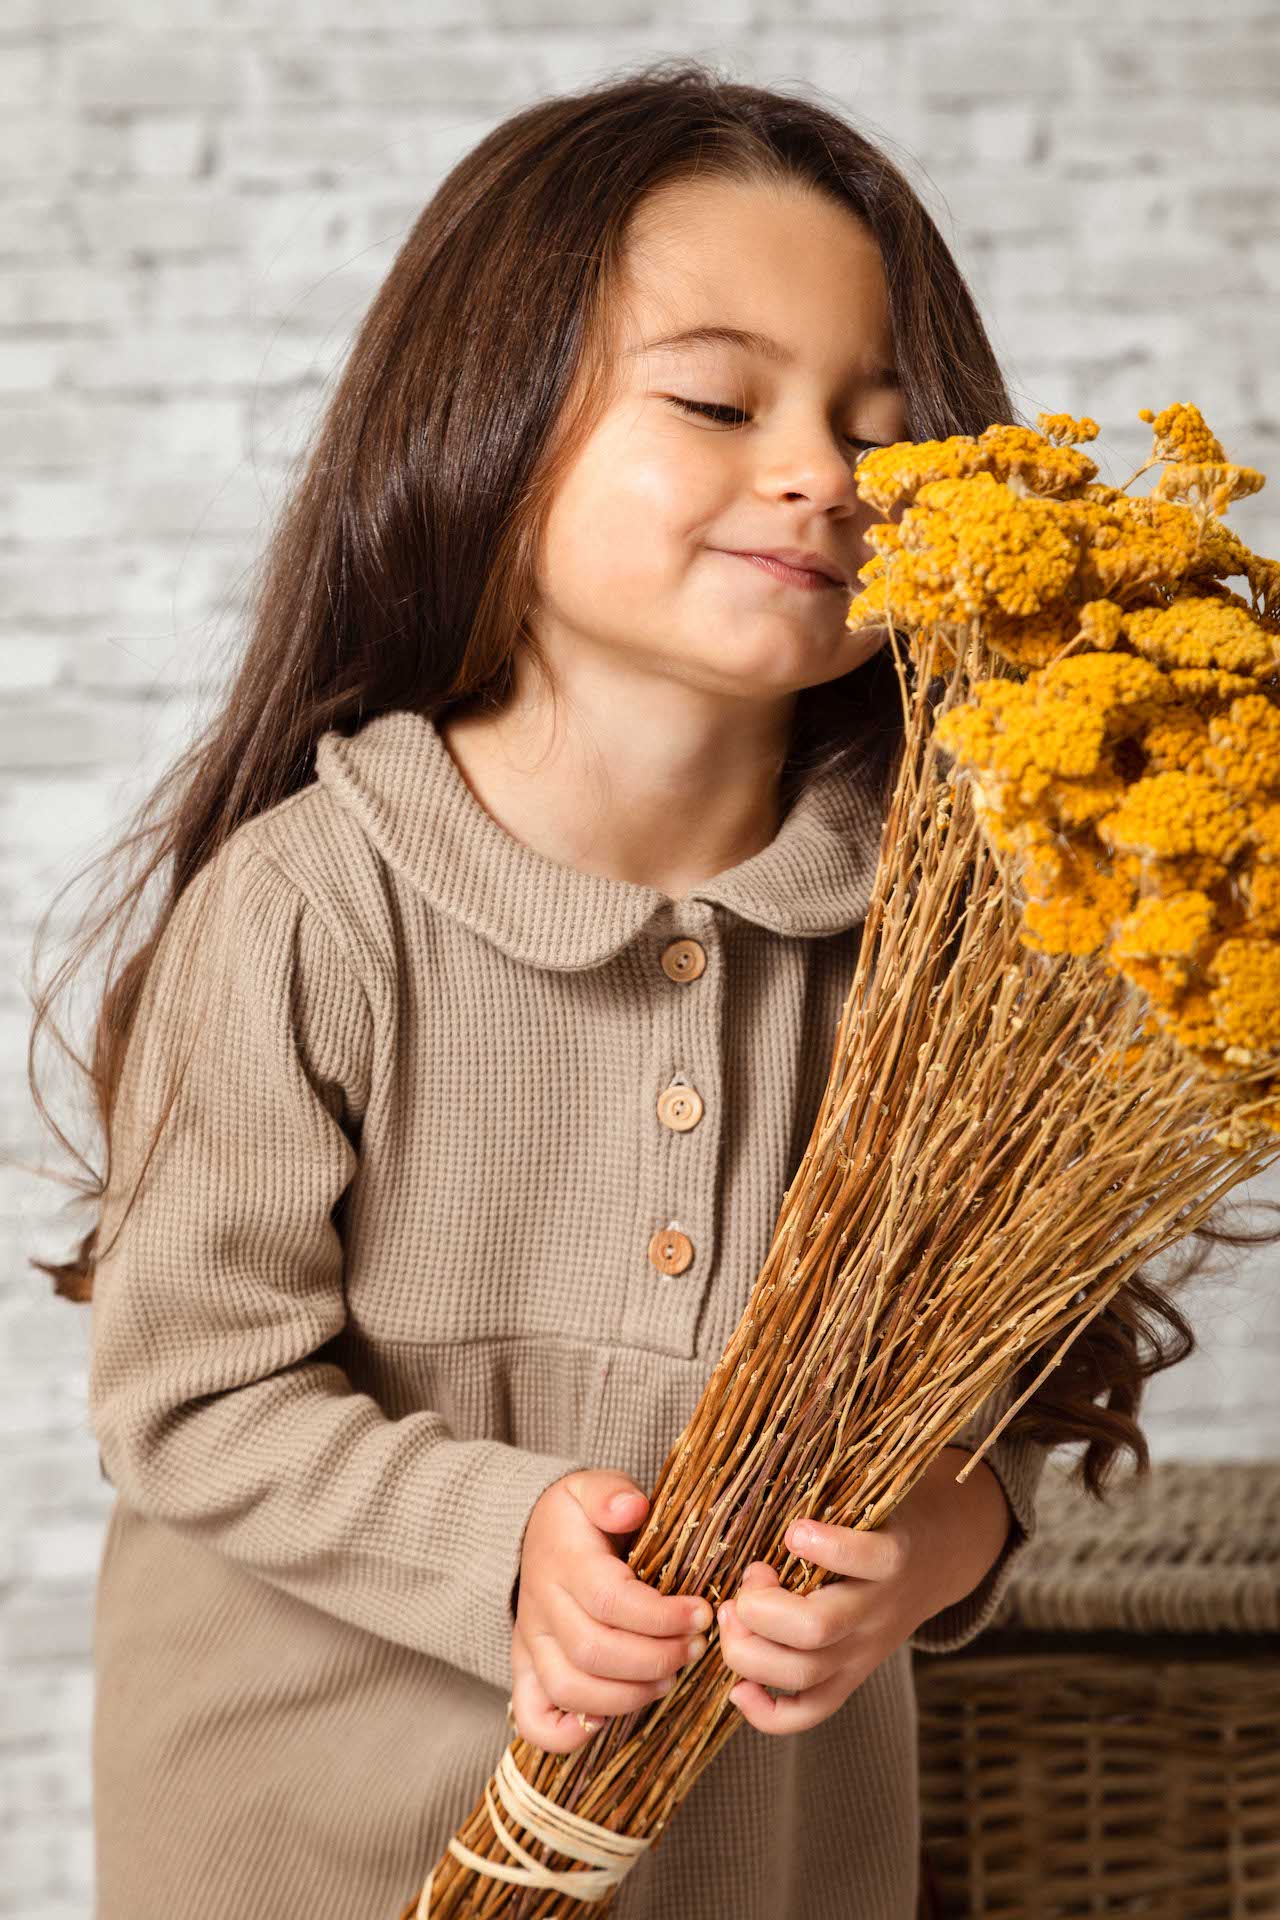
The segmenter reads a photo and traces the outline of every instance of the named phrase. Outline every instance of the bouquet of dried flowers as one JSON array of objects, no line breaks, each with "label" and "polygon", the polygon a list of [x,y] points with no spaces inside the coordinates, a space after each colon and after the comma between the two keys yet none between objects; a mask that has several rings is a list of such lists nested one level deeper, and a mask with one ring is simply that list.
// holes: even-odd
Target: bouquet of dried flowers
[{"label": "bouquet of dried flowers", "polygon": [[[741,1321],[664,1465],[628,1564],[660,1591],[725,1597],[754,1558],[802,1594],[831,1577],[781,1544],[797,1516],[875,1529],[997,1386],[1033,1375],[960,1475],[964,1475],[1138,1266],[1204,1221],[1219,1198],[1280,1155],[1280,563],[1253,555],[1218,516],[1264,478],[1230,463],[1193,405],[1150,413],[1160,480],[1145,499],[1103,484],[1078,444],[1097,435],[1094,422],[1041,413],[1038,430],[997,424],[979,435],[888,446],[862,459],[858,491],[884,512],[847,623],[885,625],[903,694],[904,740],[874,888],[817,1118]],[[630,1863],[658,1839],[697,1777],[740,1725],[714,1626],[706,1653],[646,1709],[612,1719],[585,1748],[556,1757],[515,1736],[475,1808],[401,1916],[552,1916],[609,1904]]]}]

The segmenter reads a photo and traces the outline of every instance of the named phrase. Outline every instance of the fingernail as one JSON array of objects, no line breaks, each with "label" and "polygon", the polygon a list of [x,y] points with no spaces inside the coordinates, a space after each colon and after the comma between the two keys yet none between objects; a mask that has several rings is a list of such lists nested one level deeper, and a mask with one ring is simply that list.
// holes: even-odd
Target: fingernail
[{"label": "fingernail", "polygon": [[708,1602],[704,1600],[699,1602],[690,1617],[690,1624],[696,1630],[706,1630],[710,1628],[714,1617],[712,1608]]},{"label": "fingernail", "polygon": [[816,1536],[814,1528],[806,1522],[801,1521],[794,1524],[790,1530],[790,1544],[794,1547],[812,1546],[815,1542]]},{"label": "fingernail", "polygon": [[586,1715],[580,1712],[576,1715],[585,1730],[592,1731],[597,1730],[605,1724],[603,1718]]},{"label": "fingernail", "polygon": [[658,1696],[667,1695],[676,1685],[678,1676],[673,1675],[660,1682],[656,1683],[657,1689]]},{"label": "fingernail", "polygon": [[686,1665],[692,1664],[705,1654],[708,1642],[705,1636],[699,1635],[688,1643]]}]

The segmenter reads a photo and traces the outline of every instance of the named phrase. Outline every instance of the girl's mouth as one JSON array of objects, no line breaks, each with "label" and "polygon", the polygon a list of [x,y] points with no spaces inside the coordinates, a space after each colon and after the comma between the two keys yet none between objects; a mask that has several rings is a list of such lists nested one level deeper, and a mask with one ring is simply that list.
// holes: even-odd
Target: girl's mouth
[{"label": "girl's mouth", "polygon": [[766,555],[721,549],[731,557],[740,558],[785,584],[793,586],[805,591],[838,590],[848,594],[849,589],[842,583],[814,570],[796,567]]}]

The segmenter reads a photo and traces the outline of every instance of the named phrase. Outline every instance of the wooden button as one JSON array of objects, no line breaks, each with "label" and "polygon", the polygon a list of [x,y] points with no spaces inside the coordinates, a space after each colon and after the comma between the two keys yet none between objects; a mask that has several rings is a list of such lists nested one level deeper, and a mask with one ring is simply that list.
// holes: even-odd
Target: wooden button
[{"label": "wooden button", "polygon": [[684,1233],[674,1228],[662,1228],[653,1234],[648,1245],[648,1256],[651,1262],[659,1271],[674,1275],[683,1272],[691,1263],[693,1256],[692,1243]]},{"label": "wooden button", "polygon": [[696,979],[704,972],[706,965],[706,952],[699,942],[691,938],[680,938],[670,943],[661,954],[661,964],[668,977],[677,982],[687,982]]},{"label": "wooden button", "polygon": [[695,1126],[702,1116],[703,1104],[701,1097],[693,1087],[681,1084],[671,1084],[660,1094],[657,1104],[657,1114],[663,1124],[676,1131],[686,1131]]}]

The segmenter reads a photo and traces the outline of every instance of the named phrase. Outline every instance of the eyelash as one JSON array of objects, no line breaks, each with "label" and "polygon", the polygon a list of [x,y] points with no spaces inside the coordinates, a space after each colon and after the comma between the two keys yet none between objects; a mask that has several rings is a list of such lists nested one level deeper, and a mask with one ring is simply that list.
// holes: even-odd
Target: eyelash
[{"label": "eyelash", "polygon": [[[740,410],[722,403],[705,403],[687,399],[677,396],[667,396],[675,405],[692,413],[705,417],[713,417],[717,415],[731,414],[745,419]],[[881,447],[884,443],[861,440],[851,436],[845,436],[857,447],[863,450]]]}]

